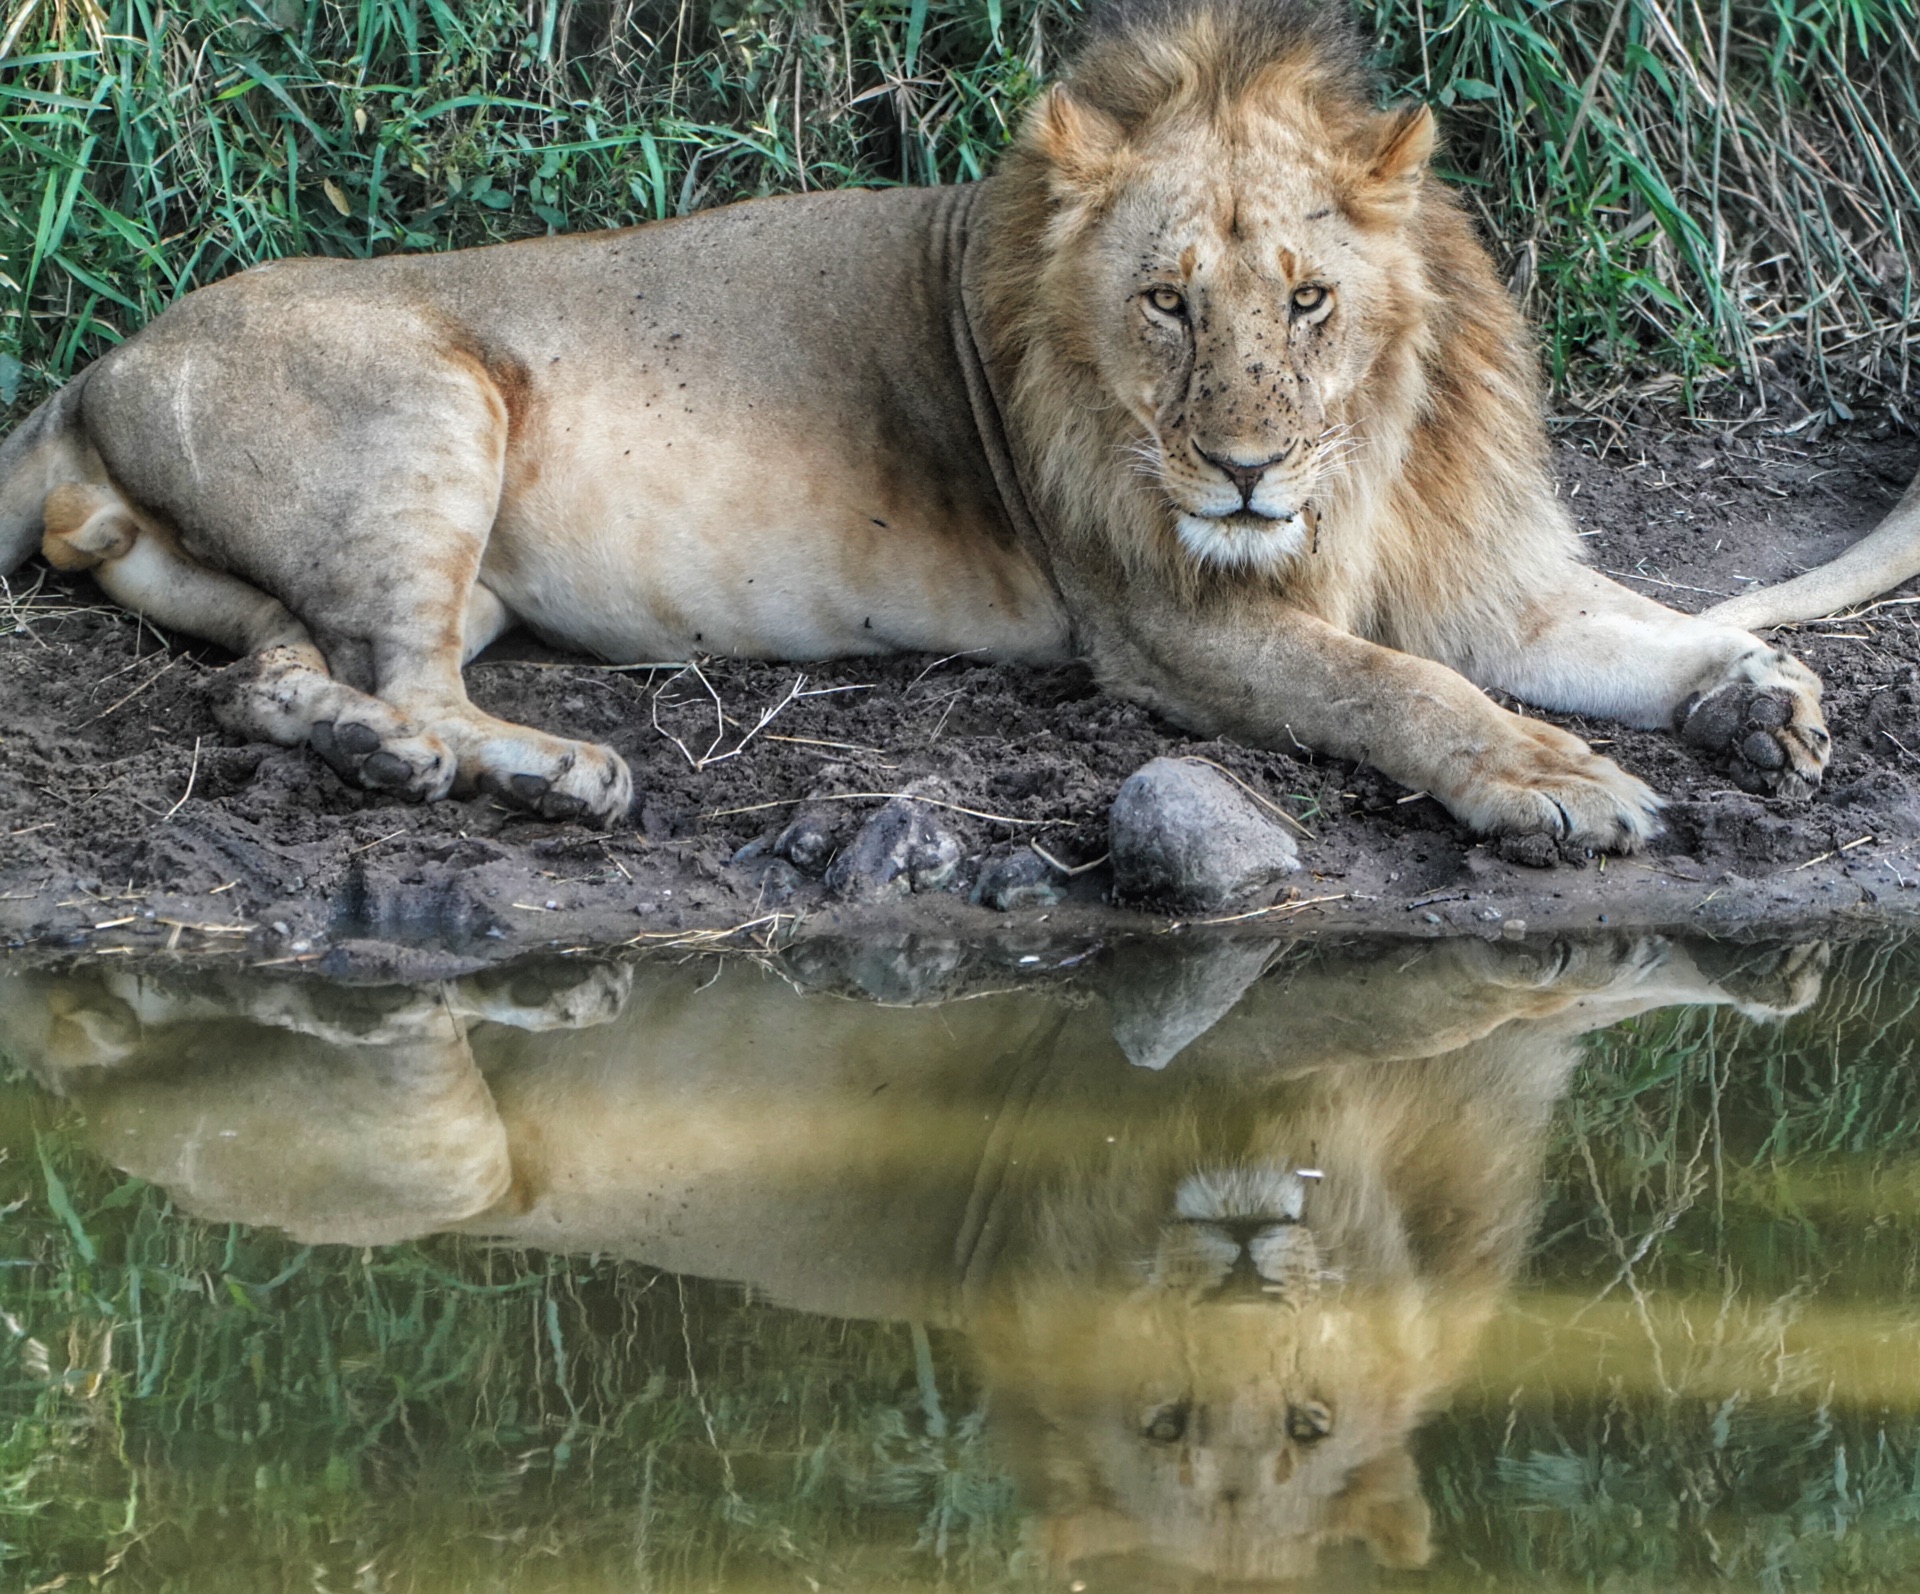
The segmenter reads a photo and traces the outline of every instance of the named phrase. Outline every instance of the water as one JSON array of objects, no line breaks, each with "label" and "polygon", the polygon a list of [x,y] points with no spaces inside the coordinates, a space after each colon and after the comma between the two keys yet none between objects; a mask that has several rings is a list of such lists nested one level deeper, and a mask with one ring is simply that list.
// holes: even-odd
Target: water
[{"label": "water", "polygon": [[1915,958],[1900,946],[1730,948],[1623,937],[1588,944],[1442,943],[1320,949],[1164,941],[1075,957],[809,950],[804,959],[550,965],[423,989],[336,987],[273,970],[200,976],[99,963],[62,974],[0,972],[0,1296],[0,1587],[206,1591],[823,1590],[883,1588],[1184,1589],[1233,1582],[1445,1590],[1904,1589],[1920,1584],[1920,1020]]}]

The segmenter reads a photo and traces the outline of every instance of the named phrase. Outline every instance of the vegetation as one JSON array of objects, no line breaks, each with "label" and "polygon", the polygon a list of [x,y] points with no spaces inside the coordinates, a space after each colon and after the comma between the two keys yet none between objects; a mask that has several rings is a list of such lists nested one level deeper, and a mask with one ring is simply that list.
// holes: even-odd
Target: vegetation
[{"label": "vegetation", "polygon": [[[850,183],[955,181],[981,176],[1071,35],[1077,0],[127,0],[0,0],[0,402],[32,400],[188,289],[259,260],[301,251],[348,255],[444,247],[670,215],[746,195]],[[1904,407],[1913,371],[1913,231],[1920,222],[1920,64],[1914,0],[1369,0],[1363,8],[1391,91],[1430,98],[1444,110],[1449,156],[1542,329],[1555,384],[1585,405],[1673,401],[1727,407],[1732,392],[1778,400],[1791,378],[1820,406],[1811,424],[1865,401]]]},{"label": "vegetation", "polygon": [[[900,1325],[833,1322],[741,1299],[739,1291],[601,1259],[511,1253],[449,1238],[361,1253],[196,1222],[79,1149],[64,1113],[20,1086],[0,1089],[0,1586],[48,1590],[89,1580],[168,1594],[351,1589],[436,1591],[1033,1585],[1012,1495],[961,1343]],[[1421,1437],[1422,1469],[1442,1551],[1435,1588],[1894,1590],[1920,1579],[1920,1375],[1910,1356],[1920,1305],[1920,992],[1911,955],[1866,948],[1831,977],[1822,1007],[1781,1028],[1705,1011],[1671,1011],[1600,1037],[1558,1120],[1536,1259],[1483,1346],[1483,1373]]]}]

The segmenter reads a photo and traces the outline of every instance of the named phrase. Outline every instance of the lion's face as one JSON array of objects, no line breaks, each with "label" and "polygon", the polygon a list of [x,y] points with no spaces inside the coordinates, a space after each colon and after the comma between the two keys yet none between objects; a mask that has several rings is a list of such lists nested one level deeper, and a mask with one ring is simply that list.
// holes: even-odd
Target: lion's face
[{"label": "lion's face", "polygon": [[[1405,344],[1423,298],[1418,254],[1404,236],[1407,213],[1433,142],[1427,112],[1371,117],[1356,148],[1302,122],[1297,106],[1278,114],[1242,108],[1224,128],[1217,113],[1193,112],[1124,136],[1058,90],[1048,112],[1061,194],[1062,287],[1082,314],[1083,349],[1105,388],[1135,423],[1134,463],[1166,496],[1181,545],[1202,564],[1235,569],[1276,569],[1312,551],[1322,515],[1348,478],[1347,459],[1379,440],[1360,422],[1392,397],[1376,379],[1384,354]],[[1106,160],[1088,162],[1088,149],[1106,146]]]},{"label": "lion's face", "polygon": [[1284,1580],[1309,1574],[1324,1544],[1362,1538],[1385,1565],[1419,1566],[1428,1554],[1428,1514],[1404,1443],[1421,1413],[1433,1360],[1432,1303],[1405,1277],[1343,1280],[1310,1220],[1316,1173],[1276,1161],[1193,1174],[1179,1184],[1136,1284],[1115,1299],[1050,1303],[1044,1335],[1055,1363],[1044,1402],[1055,1436],[1072,1433],[1072,1465],[1049,1480],[1066,1505],[1049,1518],[1047,1556],[1057,1567],[1093,1571],[1103,1559],[1146,1555],[1160,1564],[1227,1581]]},{"label": "lion's face", "polygon": [[1519,1035],[1412,1067],[1352,1068],[1276,1087],[1258,1100],[1216,1097],[1198,1084],[1182,1106],[1100,1120],[1050,1171],[1041,1147],[1020,1147],[1025,1222],[971,1328],[1009,1456],[1035,1508],[1035,1550],[1057,1576],[1096,1588],[1113,1576],[1280,1583],[1307,1577],[1331,1547],[1357,1545],[1389,1568],[1423,1565],[1430,1552],[1430,1519],[1410,1450],[1413,1436],[1461,1376],[1525,1244],[1550,1091],[1535,1086],[1571,1068],[1571,1051]]}]

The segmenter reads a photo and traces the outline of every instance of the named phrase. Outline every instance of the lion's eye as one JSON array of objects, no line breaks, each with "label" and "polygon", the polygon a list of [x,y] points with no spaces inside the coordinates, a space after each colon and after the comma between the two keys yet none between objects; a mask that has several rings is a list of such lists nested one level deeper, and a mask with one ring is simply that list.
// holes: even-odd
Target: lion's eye
[{"label": "lion's eye", "polygon": [[1179,1442],[1185,1435],[1188,1424],[1189,1408],[1186,1402],[1176,1402],[1148,1411],[1142,1427],[1142,1436],[1155,1443],[1170,1444]]},{"label": "lion's eye", "polygon": [[1333,1419],[1330,1410],[1318,1401],[1307,1401],[1289,1406],[1286,1418],[1286,1429],[1289,1437],[1298,1442],[1311,1443],[1324,1438],[1332,1431]]},{"label": "lion's eye", "polygon": [[1326,305],[1330,297],[1329,289],[1314,283],[1295,288],[1291,296],[1291,305],[1294,316],[1303,316],[1312,314]]},{"label": "lion's eye", "polygon": [[1152,308],[1161,314],[1176,319],[1184,319],[1186,314],[1186,301],[1183,295],[1171,287],[1159,286],[1148,291],[1147,298]]}]

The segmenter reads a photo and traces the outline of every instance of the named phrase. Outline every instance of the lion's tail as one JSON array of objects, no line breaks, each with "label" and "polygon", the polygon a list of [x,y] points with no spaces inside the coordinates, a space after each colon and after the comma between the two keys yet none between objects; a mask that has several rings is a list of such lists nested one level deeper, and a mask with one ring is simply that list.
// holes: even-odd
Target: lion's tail
[{"label": "lion's tail", "polygon": [[43,530],[43,507],[50,491],[63,484],[90,481],[87,465],[89,448],[78,412],[86,378],[85,372],[42,403],[0,445],[0,577],[8,575],[40,547]]},{"label": "lion's tail", "polygon": [[1830,562],[1779,585],[1754,589],[1707,609],[1704,616],[1751,630],[1821,618],[1867,602],[1920,573],[1920,476],[1881,525]]}]

